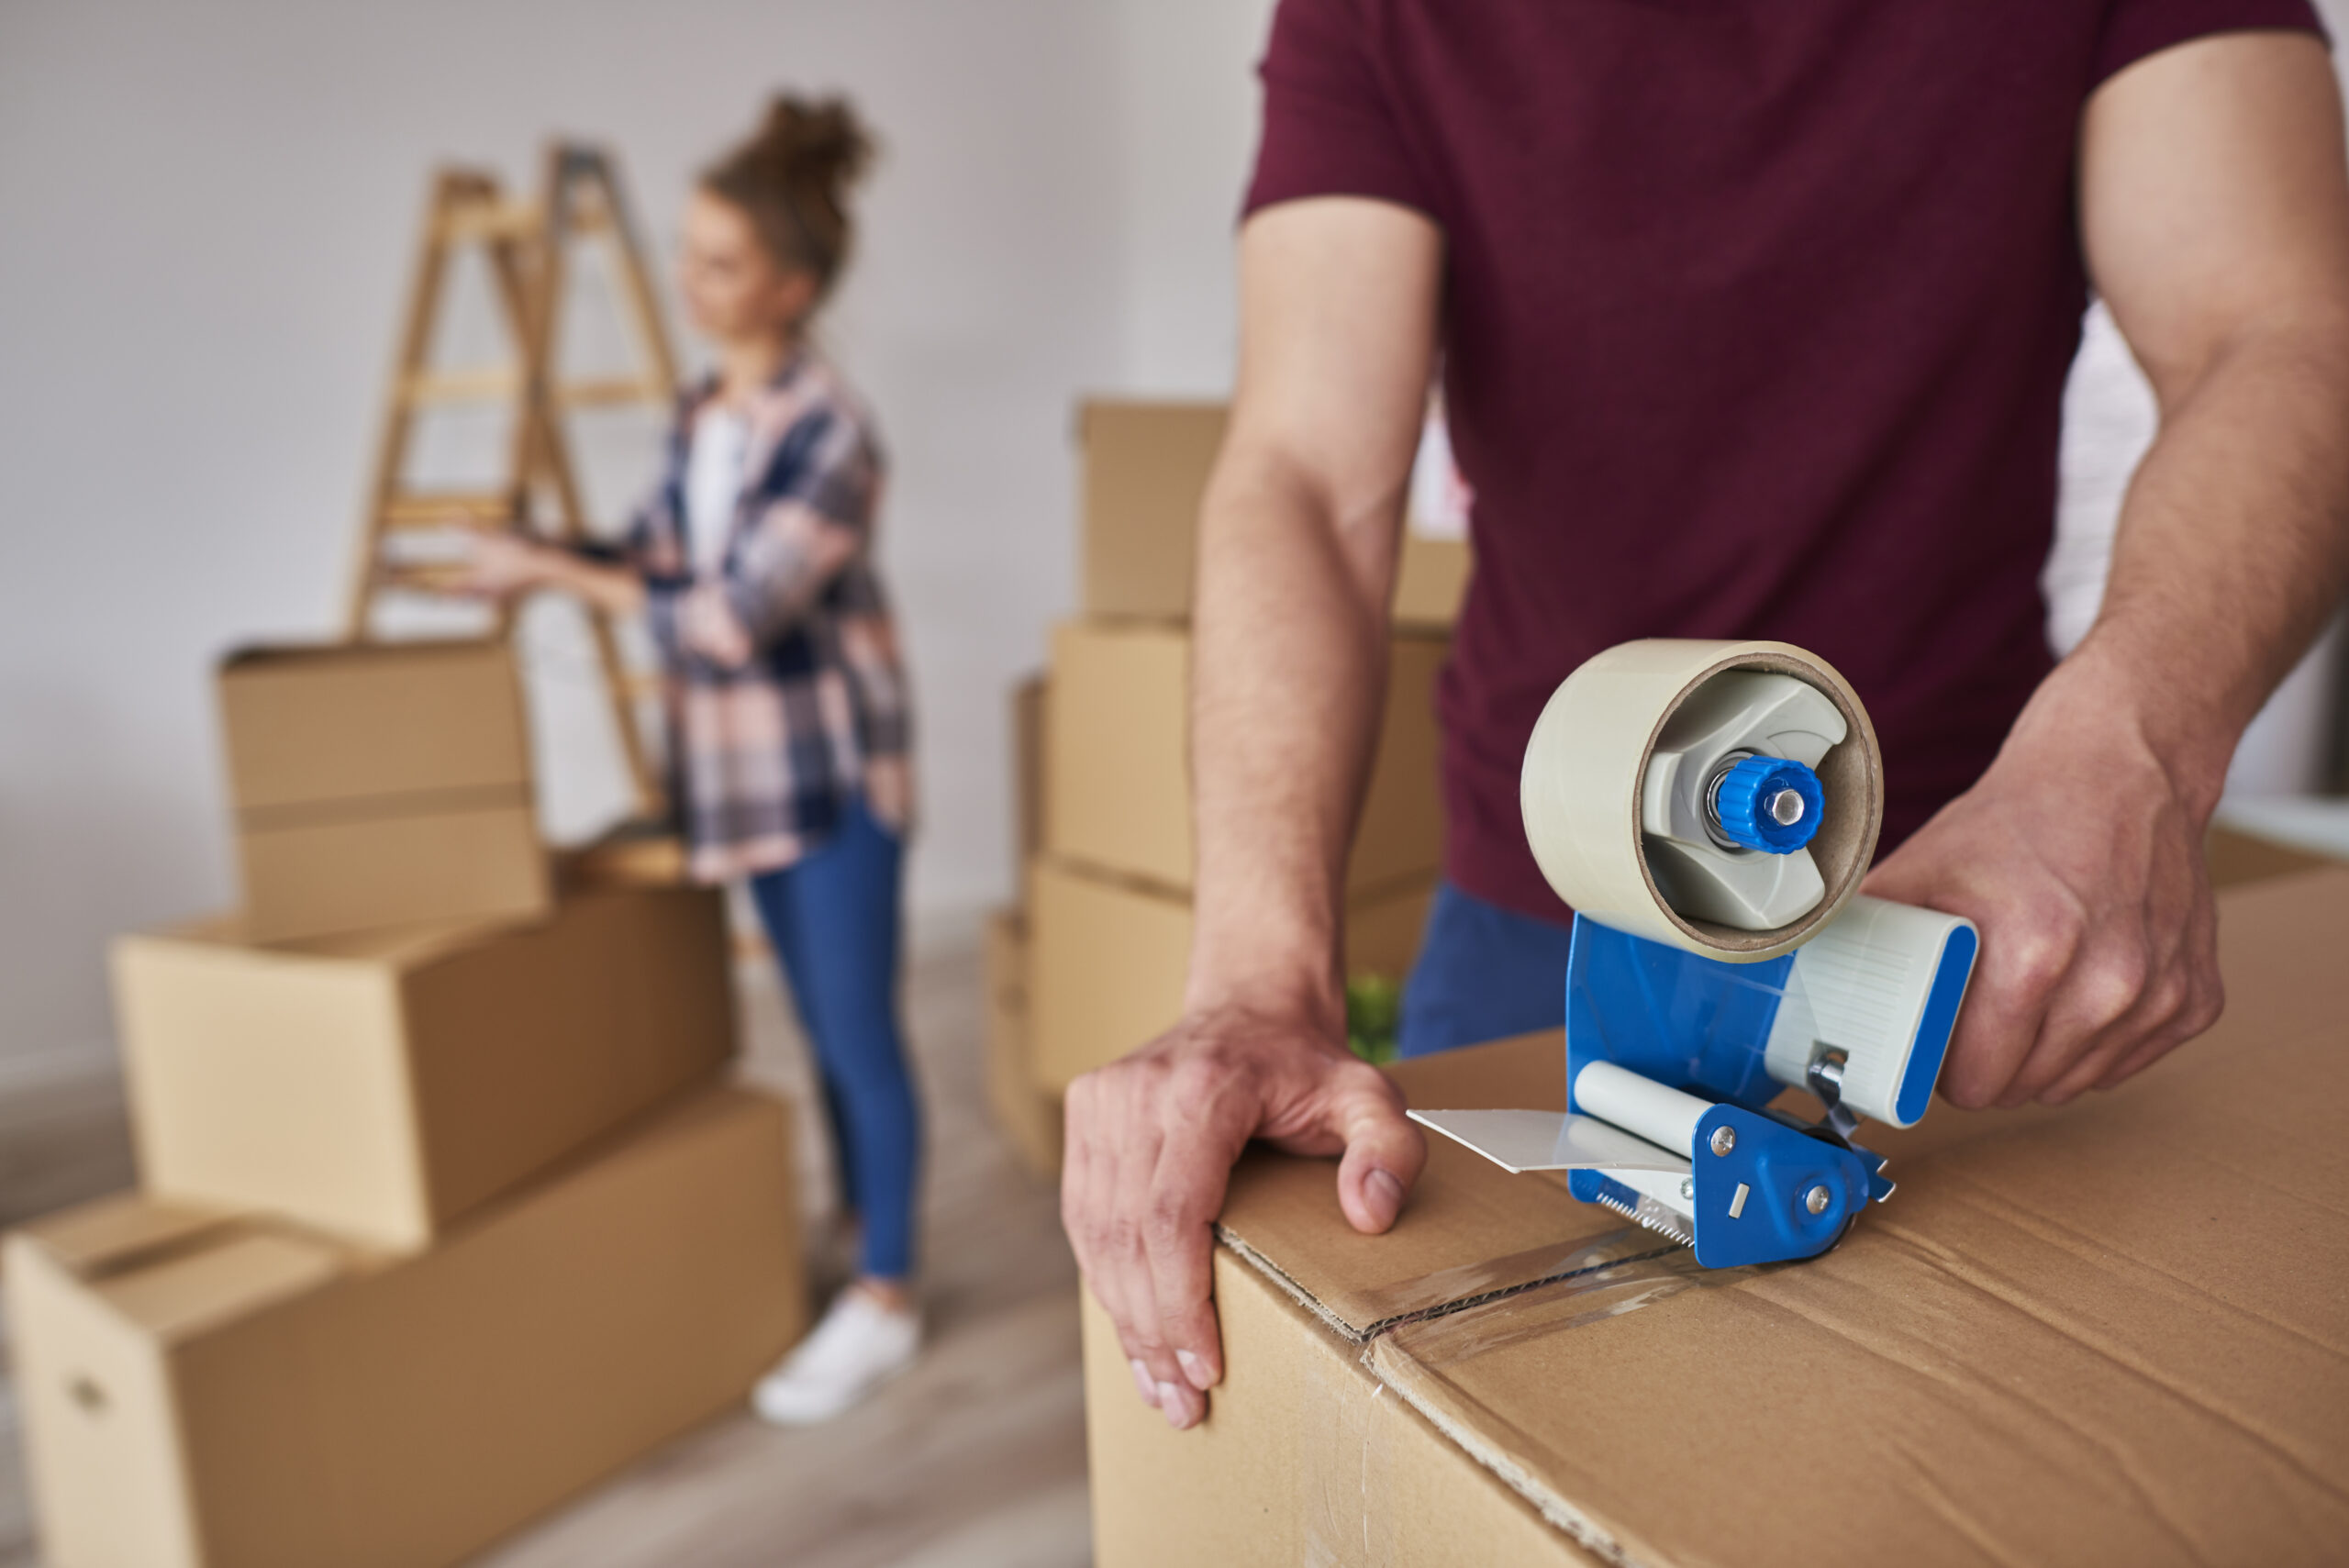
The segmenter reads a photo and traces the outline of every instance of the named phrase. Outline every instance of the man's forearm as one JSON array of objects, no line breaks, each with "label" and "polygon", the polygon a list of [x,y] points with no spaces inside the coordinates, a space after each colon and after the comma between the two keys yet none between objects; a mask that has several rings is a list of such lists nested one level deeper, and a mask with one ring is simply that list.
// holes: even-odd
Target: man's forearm
[{"label": "man's forearm", "polygon": [[1189,998],[1194,1009],[1236,1005],[1302,1012],[1334,1029],[1342,1029],[1342,992],[1336,965],[1344,865],[1376,738],[1386,681],[1386,622],[1401,495],[1383,498],[1357,517],[1340,517],[1307,477],[1240,439],[1225,453],[1204,508],[1193,650],[1192,754],[1197,917]]},{"label": "man's forearm", "polygon": [[2142,465],[2123,508],[2103,608],[2075,658],[2080,673],[2126,692],[2136,721],[2190,806],[2205,814],[2214,806],[2241,731],[2340,603],[2349,580],[2349,312],[2294,316],[2248,328],[2218,349],[2188,384],[2165,389],[2164,428]]}]

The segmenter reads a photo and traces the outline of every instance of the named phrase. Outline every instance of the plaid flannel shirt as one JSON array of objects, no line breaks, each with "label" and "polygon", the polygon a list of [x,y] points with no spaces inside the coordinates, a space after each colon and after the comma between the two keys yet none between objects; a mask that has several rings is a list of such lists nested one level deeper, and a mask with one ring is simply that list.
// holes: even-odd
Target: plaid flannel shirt
[{"label": "plaid flannel shirt", "polygon": [[802,350],[752,399],[744,473],[719,573],[696,576],[689,563],[685,484],[694,419],[717,389],[713,378],[683,394],[662,481],[631,523],[625,550],[647,585],[647,621],[663,662],[673,800],[686,838],[692,875],[712,883],[786,866],[827,840],[859,794],[877,817],[902,832],[912,813],[908,695],[894,628],[871,554],[885,465],[868,417],[828,363]]}]

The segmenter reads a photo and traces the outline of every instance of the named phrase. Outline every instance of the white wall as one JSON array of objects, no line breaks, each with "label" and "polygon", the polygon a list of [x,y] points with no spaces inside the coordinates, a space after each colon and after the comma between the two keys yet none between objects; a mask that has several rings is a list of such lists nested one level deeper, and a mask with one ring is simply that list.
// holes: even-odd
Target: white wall
[{"label": "white wall", "polygon": [[[951,920],[1009,888],[1002,691],[1041,658],[1045,626],[1072,601],[1070,401],[1085,390],[1212,395],[1227,389],[1234,329],[1230,246],[1255,132],[1254,63],[1273,0],[713,0],[327,5],[291,0],[0,0],[0,1076],[107,1051],[102,945],[110,932],[225,904],[233,892],[207,668],[233,642],[331,630],[428,166],[441,157],[493,163],[521,178],[549,130],[587,134],[618,147],[661,250],[693,170],[748,126],[778,84],[852,91],[886,141],[865,206],[865,252],[826,330],[880,413],[896,463],[884,549],[913,649],[928,817],[913,868],[917,914]],[[2098,541],[2144,432],[2142,395],[2109,361],[2076,383],[2065,548],[2052,581],[2075,617],[2101,580]],[[560,617],[539,617],[528,643],[549,740],[551,815],[568,830],[610,808],[617,787]],[[583,454],[607,518],[652,461],[649,424],[600,424]],[[459,433],[426,454],[451,472],[483,446]]]},{"label": "white wall", "polygon": [[[1072,598],[1070,400],[1083,390],[1220,392],[1231,339],[1228,239],[1253,129],[1250,70],[1270,0],[1173,6],[1077,0],[706,0],[664,6],[425,0],[374,6],[257,0],[191,7],[161,0],[12,0],[0,7],[0,1073],[106,1049],[102,946],[110,932],[226,904],[233,887],[207,669],[234,642],[331,631],[428,168],[441,157],[492,163],[522,179],[544,134],[562,128],[617,146],[662,250],[693,170],[747,128],[777,85],[851,90],[885,140],[865,206],[864,255],[827,328],[831,346],[878,410],[896,463],[883,549],[912,648],[926,788],[912,895],[919,912],[965,913],[1009,888],[1002,695]],[[597,736],[573,714],[554,723],[557,825],[575,827],[611,799]],[[618,420],[585,442],[600,512],[610,517],[653,455],[651,427]],[[559,625],[536,627],[530,654],[561,711],[572,651]],[[427,454],[449,471],[483,446],[458,434]]]}]

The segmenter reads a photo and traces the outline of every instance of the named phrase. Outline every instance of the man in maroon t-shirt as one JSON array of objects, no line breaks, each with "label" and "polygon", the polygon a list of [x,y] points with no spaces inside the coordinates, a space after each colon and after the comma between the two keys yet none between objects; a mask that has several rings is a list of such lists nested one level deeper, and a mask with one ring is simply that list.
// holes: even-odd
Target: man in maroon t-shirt
[{"label": "man in maroon t-shirt", "polygon": [[[1448,865],[1408,999],[1410,1050],[1497,1031],[1494,998],[1539,997],[1520,1029],[1556,1021],[1566,913],[1537,873],[1518,818],[1516,773],[1535,715],[1557,682],[1599,649],[1637,637],[1772,638],[1816,650],[1853,681],[1884,741],[1887,850],[1867,890],[1972,917],[1984,945],[1942,1085],[1960,1106],[2056,1102],[2124,1078],[2210,1024],[2221,1002],[2200,839],[2240,731],[2341,595],[2349,551],[2349,200],[2337,91],[2306,0],[1823,0],[1799,5],[1542,0],[1285,0],[1264,61],[1264,138],[1240,249],[1244,336],[1234,417],[1202,513],[1194,672],[1197,923],[1185,1021],[1163,1039],[1072,1087],[1063,1211],[1088,1283],[1118,1327],[1142,1395],[1179,1428],[1198,1420],[1223,1363],[1208,1287],[1209,1231],[1230,1163],[1252,1136],[1341,1160],[1340,1205],[1364,1232],[1390,1226],[1426,1154],[1388,1080],[1347,1056],[1336,953],[1341,872],[1375,735],[1400,507],[1424,395],[1439,353],[1455,453],[1475,495],[1475,570],[1443,686]],[[2154,382],[2164,427],[2127,499],[2103,613],[2076,653],[2051,669],[2035,580],[2052,534],[2060,395],[2092,279]]]}]

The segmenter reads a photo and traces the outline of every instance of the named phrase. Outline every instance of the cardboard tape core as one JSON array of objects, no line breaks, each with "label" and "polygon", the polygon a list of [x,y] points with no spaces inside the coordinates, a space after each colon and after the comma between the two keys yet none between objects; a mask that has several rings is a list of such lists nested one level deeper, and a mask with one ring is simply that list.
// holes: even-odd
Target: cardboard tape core
[{"label": "cardboard tape core", "polygon": [[[1879,744],[1855,693],[1833,667],[1798,648],[1779,642],[1648,639],[1611,648],[1585,663],[1555,691],[1534,727],[1520,783],[1528,841],[1552,888],[1575,910],[1619,929],[1731,962],[1759,962],[1788,952],[1841,909],[1868,869],[1880,828],[1884,797]],[[1642,828],[1642,795],[1647,765],[1670,721],[1695,692],[1718,674],[1737,670],[1789,674],[1823,695],[1842,716],[1848,731],[1815,769],[1825,798],[1822,825],[1808,848],[1826,889],[1819,903],[1795,920],[1766,930],[1750,930],[1684,916],[1667,902],[1649,862]]]}]

